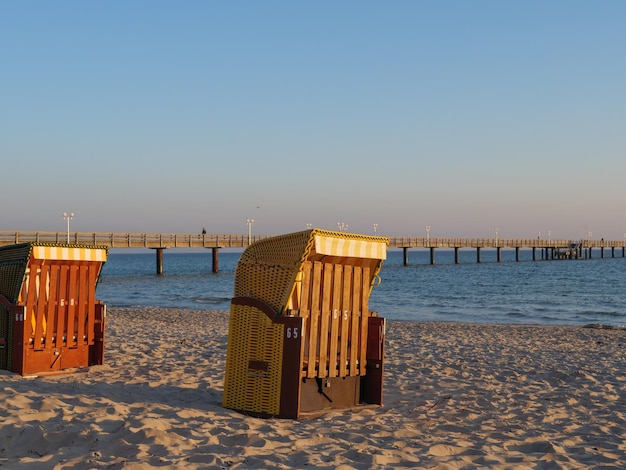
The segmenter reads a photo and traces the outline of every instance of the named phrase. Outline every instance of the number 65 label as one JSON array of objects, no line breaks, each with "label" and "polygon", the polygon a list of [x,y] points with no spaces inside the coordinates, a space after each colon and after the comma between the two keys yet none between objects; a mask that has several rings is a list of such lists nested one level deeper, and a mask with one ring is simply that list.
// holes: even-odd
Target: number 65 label
[{"label": "number 65 label", "polygon": [[286,335],[287,339],[297,339],[299,336],[299,328],[297,327],[288,327],[286,331]]}]

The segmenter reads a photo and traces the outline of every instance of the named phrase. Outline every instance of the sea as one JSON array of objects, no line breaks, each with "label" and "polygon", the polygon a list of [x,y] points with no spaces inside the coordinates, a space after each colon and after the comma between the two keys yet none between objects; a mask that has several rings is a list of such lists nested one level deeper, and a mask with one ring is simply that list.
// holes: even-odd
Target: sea
[{"label": "sea", "polygon": [[[515,250],[502,250],[502,261],[497,263],[496,250],[481,249],[481,262],[477,263],[476,249],[461,250],[459,264],[454,263],[454,250],[439,249],[435,253],[435,264],[430,264],[430,250],[408,250],[408,265],[404,265],[404,251],[390,249],[380,273],[380,284],[374,286],[370,298],[370,309],[390,320],[459,322],[484,324],[601,325],[622,328],[626,326],[626,293],[625,289],[626,259],[621,257],[621,250],[616,250],[616,258],[609,257],[572,260],[540,260],[533,260],[531,250],[520,250],[520,261],[515,261]],[[233,294],[234,274],[242,251],[221,249],[219,253],[219,269],[217,273],[212,272],[212,251],[190,252],[183,250],[165,250],[163,256],[163,274],[156,275],[156,254],[152,249],[139,253],[128,253],[121,250],[111,252],[103,268],[97,290],[97,297],[110,307],[162,307],[186,309],[229,310]]]}]

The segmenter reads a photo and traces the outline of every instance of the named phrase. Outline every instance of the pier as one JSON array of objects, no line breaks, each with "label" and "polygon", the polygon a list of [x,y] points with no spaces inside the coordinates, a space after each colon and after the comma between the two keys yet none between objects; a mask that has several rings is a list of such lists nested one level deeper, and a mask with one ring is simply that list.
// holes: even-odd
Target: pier
[{"label": "pier", "polygon": [[[169,248],[204,248],[212,250],[212,271],[219,272],[219,248],[245,248],[251,243],[275,235],[229,234],[191,234],[124,232],[54,232],[32,231],[0,231],[0,246],[29,242],[44,243],[106,246],[110,248],[141,248],[154,249],[156,253],[156,274],[163,274],[163,251]],[[453,249],[455,254],[455,263],[459,264],[459,253],[461,249],[473,249],[476,253],[476,262],[481,263],[481,249],[496,249],[496,261],[501,262],[503,249],[515,249],[515,260],[520,262],[520,249],[532,249],[532,260],[583,259],[591,259],[598,250],[600,258],[605,258],[607,250],[610,250],[610,257],[615,258],[619,249],[622,258],[626,257],[626,240],[600,240],[584,239],[578,240],[530,238],[456,238],[434,237],[402,237],[390,236],[388,247],[402,249],[404,254],[404,265],[409,265],[409,249],[426,249],[430,251],[430,264],[436,264],[436,249]]]},{"label": "pier", "polygon": [[455,264],[459,263],[459,253],[461,249],[474,249],[476,253],[476,262],[481,264],[481,249],[495,249],[497,262],[502,262],[502,249],[515,249],[515,260],[520,262],[520,249],[531,249],[533,262],[538,259],[538,253],[542,253],[540,259],[548,260],[565,259],[591,259],[595,250],[600,252],[600,258],[604,258],[606,249],[611,251],[611,257],[616,257],[616,250],[621,250],[621,257],[626,257],[626,240],[593,240],[589,239],[579,240],[534,238],[530,239],[474,238],[447,238],[423,237],[417,238],[391,237],[390,242],[390,247],[401,248],[404,252],[404,264],[409,265],[408,254],[410,248],[421,248],[430,250],[430,264],[435,264],[435,252],[437,248],[453,249],[455,254]]}]

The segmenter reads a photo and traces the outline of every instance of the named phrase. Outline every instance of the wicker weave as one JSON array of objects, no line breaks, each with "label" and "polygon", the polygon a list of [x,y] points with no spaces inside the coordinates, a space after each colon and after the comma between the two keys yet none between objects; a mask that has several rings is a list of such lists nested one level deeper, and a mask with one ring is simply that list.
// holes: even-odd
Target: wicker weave
[{"label": "wicker weave", "polygon": [[27,265],[33,245],[32,243],[25,243],[23,244],[0,247],[0,294],[7,298],[12,304],[16,304],[25,274]]},{"label": "wicker weave", "polygon": [[[224,387],[225,393],[223,403],[225,407],[259,413],[277,415],[279,411],[282,349],[283,325],[275,324],[265,315],[254,307],[249,306],[233,305],[231,311],[227,357],[227,371]],[[264,362],[267,366],[262,369],[256,368],[250,362],[250,358],[254,358],[257,363]]]}]

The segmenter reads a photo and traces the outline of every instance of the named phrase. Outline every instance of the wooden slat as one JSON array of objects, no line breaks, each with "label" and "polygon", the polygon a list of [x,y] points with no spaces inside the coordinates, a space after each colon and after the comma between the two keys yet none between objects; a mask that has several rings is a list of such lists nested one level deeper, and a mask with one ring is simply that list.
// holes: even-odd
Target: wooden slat
[{"label": "wooden slat", "polygon": [[320,309],[321,280],[322,264],[316,261],[313,265],[313,270],[311,278],[311,309],[309,343],[307,377],[314,378],[317,376],[316,371],[316,360],[319,347],[319,331]]},{"label": "wooden slat", "polygon": [[369,310],[369,291],[370,267],[364,267],[363,269],[361,295],[361,325],[359,337],[359,371],[362,376],[366,374],[366,363],[368,324],[370,315]]},{"label": "wooden slat", "polygon": [[95,294],[98,272],[100,266],[90,262],[88,269],[87,298],[87,308],[86,313],[87,317],[86,321],[87,335],[87,344],[92,345],[94,344],[95,323],[95,307],[96,301]]},{"label": "wooden slat", "polygon": [[57,348],[65,347],[67,344],[67,316],[68,294],[68,277],[69,265],[61,265],[59,274],[58,293],[59,304],[57,308],[58,321],[57,326]]},{"label": "wooden slat", "polygon": [[308,369],[308,360],[310,329],[310,300],[312,263],[307,261],[308,262],[303,263],[302,270],[303,272],[301,284],[301,294],[300,298],[301,302],[299,312],[299,316],[303,318],[302,331],[301,333],[303,336],[301,343],[302,353],[301,351],[302,362],[301,367],[303,371],[303,374],[306,378]]},{"label": "wooden slat", "polygon": [[59,264],[50,264],[49,280],[47,304],[47,323],[45,343],[48,349],[53,347],[53,338],[58,338],[58,304],[57,300],[58,292],[58,284]]},{"label": "wooden slat", "polygon": [[338,370],[338,347],[340,339],[340,319],[342,315],[341,306],[341,296],[343,285],[343,272],[342,265],[336,263],[333,268],[334,271],[333,278],[332,313],[330,328],[329,343],[329,377],[336,377]]},{"label": "wooden slat", "polygon": [[30,340],[34,339],[34,333],[36,325],[36,311],[37,289],[38,276],[37,273],[38,266],[36,265],[29,264],[29,270],[26,295],[25,296],[26,315],[24,331],[24,345],[25,347],[29,346]]},{"label": "wooden slat", "polygon": [[77,335],[77,344],[82,345],[85,341],[85,325],[87,313],[87,300],[86,295],[89,289],[88,282],[89,281],[88,274],[88,269],[87,265],[78,265],[78,279],[76,299],[76,315],[77,329],[76,327]]},{"label": "wooden slat", "polygon": [[328,377],[328,350],[330,318],[332,314],[331,310],[333,275],[333,265],[326,262],[323,266],[323,279],[322,300],[320,326],[319,357],[318,377],[323,378]]},{"label": "wooden slat", "polygon": [[310,308],[310,302],[311,278],[312,262],[304,262],[302,268],[303,272],[301,284],[301,302],[299,311],[301,316],[309,317]]},{"label": "wooden slat", "polygon": [[341,313],[341,317],[340,321],[341,327],[341,338],[339,346],[339,377],[347,377],[347,363],[349,359],[349,332],[351,320],[351,302],[352,276],[352,266],[345,266],[343,273],[343,289]]},{"label": "wooden slat", "polygon": [[72,264],[69,268],[68,295],[67,318],[67,345],[72,348],[77,346],[77,337],[76,339],[77,331],[77,307],[76,303],[78,279],[78,266]]},{"label": "wooden slat", "polygon": [[47,285],[49,270],[49,264],[37,266],[39,272],[37,274],[39,282],[35,311],[34,350],[43,350],[44,348],[46,325],[47,320],[46,316],[47,310]]},{"label": "wooden slat", "polygon": [[362,279],[362,271],[360,267],[354,267],[352,298],[352,315],[350,333],[350,367],[349,372],[350,376],[358,375],[357,361],[359,356],[358,353],[361,312],[361,301]]}]

